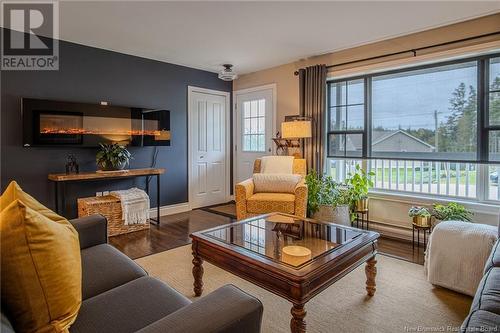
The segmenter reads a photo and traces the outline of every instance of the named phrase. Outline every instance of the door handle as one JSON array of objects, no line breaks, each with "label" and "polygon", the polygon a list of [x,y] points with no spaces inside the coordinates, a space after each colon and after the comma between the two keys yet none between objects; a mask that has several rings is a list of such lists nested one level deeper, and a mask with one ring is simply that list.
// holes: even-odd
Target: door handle
[{"label": "door handle", "polygon": [[200,159],[203,159],[204,157],[205,156],[200,156]]},{"label": "door handle", "polygon": [[271,152],[271,148],[270,149],[269,147],[268,152]]}]

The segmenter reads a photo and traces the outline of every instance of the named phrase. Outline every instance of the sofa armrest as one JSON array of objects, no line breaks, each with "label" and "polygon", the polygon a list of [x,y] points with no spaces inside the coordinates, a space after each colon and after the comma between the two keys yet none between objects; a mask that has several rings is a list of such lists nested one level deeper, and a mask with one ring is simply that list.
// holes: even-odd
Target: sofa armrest
[{"label": "sofa armrest", "polygon": [[80,248],[83,249],[101,244],[107,243],[107,221],[105,217],[99,214],[96,214],[71,220],[69,221],[77,231],[79,235]]},{"label": "sofa armrest", "polygon": [[239,183],[235,185],[235,195],[236,207],[237,219],[239,220],[243,219],[247,217],[247,207],[246,203],[248,198],[253,195],[254,191],[254,183],[252,178],[251,178]]},{"label": "sofa armrest", "polygon": [[181,333],[185,332],[196,333],[230,333],[234,332],[243,333],[260,333],[263,309],[262,303],[257,299],[249,295],[232,285],[226,285],[199,300],[194,302],[155,322],[138,331],[138,333]]},{"label": "sofa armrest", "polygon": [[308,189],[304,179],[302,179],[296,186],[294,191],[295,197],[295,215],[301,217],[305,218],[307,213],[307,209]]}]

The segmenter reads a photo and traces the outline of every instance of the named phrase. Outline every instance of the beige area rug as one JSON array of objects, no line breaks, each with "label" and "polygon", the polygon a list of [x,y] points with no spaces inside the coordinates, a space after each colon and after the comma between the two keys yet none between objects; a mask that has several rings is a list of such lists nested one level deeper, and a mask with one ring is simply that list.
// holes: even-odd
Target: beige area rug
[{"label": "beige area rug", "polygon": [[[414,332],[420,328],[437,328],[447,332],[460,325],[467,314],[471,303],[471,298],[448,290],[434,287],[426,281],[422,266],[378,254],[377,292],[373,298],[367,298],[365,290],[365,279],[364,266],[359,267],[308,302],[306,306],[306,314],[307,332]],[[226,284],[233,284],[260,299],[264,305],[263,332],[290,332],[289,325],[291,304],[286,300],[210,264],[204,262],[204,295]],[[183,246],[175,249],[145,257],[136,260],[149,274],[162,280],[191,299],[195,299],[192,288],[193,279],[191,273],[192,259],[190,246]]]}]

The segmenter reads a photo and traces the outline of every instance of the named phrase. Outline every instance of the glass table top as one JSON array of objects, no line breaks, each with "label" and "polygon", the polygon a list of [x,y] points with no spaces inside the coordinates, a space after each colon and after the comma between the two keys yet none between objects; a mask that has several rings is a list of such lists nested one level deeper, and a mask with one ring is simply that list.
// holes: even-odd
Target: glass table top
[{"label": "glass table top", "polygon": [[202,234],[224,243],[237,246],[280,263],[283,263],[298,268],[318,257],[336,250],[365,233],[360,230],[347,228],[337,225],[318,222],[311,220],[298,218],[280,214],[274,214],[266,217],[257,217],[246,222],[227,225],[220,228],[208,230]]}]

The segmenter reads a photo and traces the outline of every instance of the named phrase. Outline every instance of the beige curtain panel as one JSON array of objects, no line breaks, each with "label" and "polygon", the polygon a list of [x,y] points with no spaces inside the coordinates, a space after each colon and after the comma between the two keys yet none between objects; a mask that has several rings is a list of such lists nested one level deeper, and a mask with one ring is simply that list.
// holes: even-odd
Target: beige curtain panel
[{"label": "beige curtain panel", "polygon": [[324,120],[326,116],[326,83],[327,69],[325,64],[307,67],[299,70],[300,108],[301,115],[312,119],[312,137],[309,139],[304,139],[303,151],[307,164],[308,170],[315,170],[321,175],[323,171],[324,159],[324,142],[325,138],[324,127]]}]

